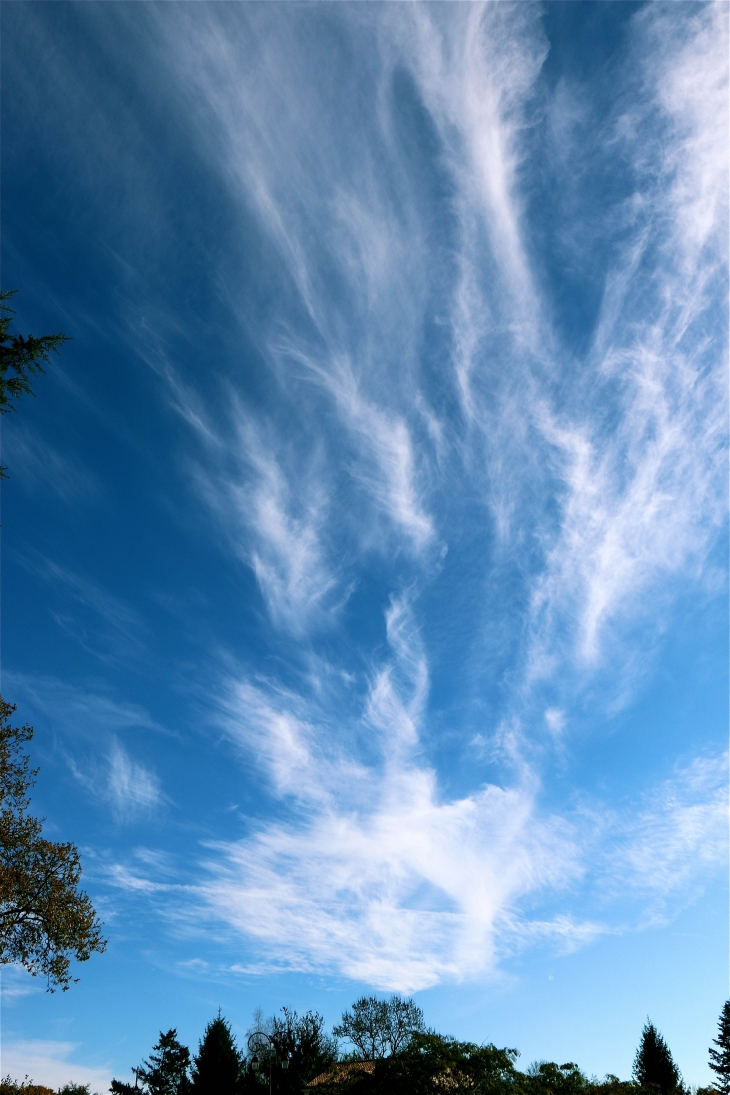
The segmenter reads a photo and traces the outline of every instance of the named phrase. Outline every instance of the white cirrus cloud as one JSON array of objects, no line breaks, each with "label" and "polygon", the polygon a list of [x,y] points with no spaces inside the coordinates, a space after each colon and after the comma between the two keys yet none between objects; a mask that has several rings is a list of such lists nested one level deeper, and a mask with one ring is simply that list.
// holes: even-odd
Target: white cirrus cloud
[{"label": "white cirrus cloud", "polygon": [[434,535],[433,522],[424,505],[424,478],[411,429],[406,417],[367,398],[361,390],[350,361],[342,359],[331,362],[325,369],[300,352],[298,359],[305,362],[331,396],[341,413],[344,423],[354,436],[360,459],[350,467],[351,475],[363,484],[377,508],[387,516],[396,530],[418,555],[432,542]]},{"label": "white cirrus cloud", "polygon": [[651,907],[666,910],[668,901],[674,902],[678,894],[691,899],[694,890],[726,864],[728,853],[728,755],[702,756],[675,770],[672,776],[646,795],[634,817],[626,819],[620,841],[614,853],[608,857],[609,886],[645,896],[651,900]]},{"label": "white cirrus cloud", "polygon": [[66,503],[81,505],[98,502],[104,495],[98,477],[78,459],[60,451],[43,438],[27,423],[17,424],[13,421],[12,428],[8,428],[4,440],[4,456],[15,477],[29,490],[41,490],[57,495]]},{"label": "white cirrus cloud", "polygon": [[727,349],[726,317],[718,307],[727,285],[727,9],[709,4],[686,20],[665,20],[649,9],[638,19],[635,45],[639,75],[636,99],[614,117],[613,153],[632,165],[635,193],[624,209],[626,242],[617,245],[589,358],[588,385],[576,377],[576,399],[554,410],[543,397],[533,407],[536,424],[553,451],[558,478],[562,480],[560,525],[533,588],[531,672],[542,675],[553,673],[562,653],[587,668],[600,662],[609,647],[616,648],[622,625],[653,609],[659,584],[675,577],[698,577],[718,531],[726,519]]},{"label": "white cirrus cloud", "polygon": [[225,487],[229,500],[229,513],[234,513],[243,527],[249,527],[249,558],[274,622],[287,627],[296,634],[306,631],[308,626],[319,621],[337,589],[337,575],[329,563],[322,535],[327,503],[318,484],[311,484],[307,492],[301,476],[294,489],[274,453],[249,433],[247,452],[252,474],[243,487],[230,482]]},{"label": "white cirrus cloud", "polygon": [[245,840],[211,845],[205,865],[210,878],[194,887],[209,913],[254,943],[260,973],[271,968],[334,972],[385,990],[416,991],[446,980],[491,977],[506,956],[537,944],[565,954],[590,944],[599,936],[639,930],[649,922],[666,922],[725,867],[728,847],[727,757],[698,757],[643,797],[636,809],[618,814],[606,807],[571,817],[546,813],[535,774],[526,767],[511,786],[486,785],[465,796],[448,799],[440,791],[436,772],[421,759],[418,740],[405,747],[396,727],[390,740],[382,741],[377,767],[357,760],[311,720],[306,726],[286,709],[282,698],[239,686],[240,710],[236,721],[234,700],[228,711],[229,733],[250,723],[252,705],[259,723],[253,735],[237,736],[255,750],[281,804],[288,806],[289,822],[264,822]]},{"label": "white cirrus cloud", "polygon": [[440,793],[436,774],[420,755],[419,733],[427,684],[427,668],[407,602],[400,598],[389,607],[387,622],[392,657],[373,674],[360,722],[361,733],[372,731],[362,760],[351,749],[356,735],[317,723],[317,707],[295,696],[265,682],[233,684],[224,722],[230,734],[259,758],[278,797],[290,803],[297,820],[290,824],[268,823],[247,840],[216,846],[208,865],[213,877],[198,890],[214,913],[250,937],[279,962],[303,969],[329,968],[387,989],[414,991],[448,977],[459,979],[488,972],[495,963],[496,941],[521,897],[564,884],[579,871],[576,840],[567,823],[541,815],[529,774],[512,789],[490,784],[461,798],[446,800]]},{"label": "white cirrus cloud", "polygon": [[[605,806],[548,812],[534,762],[525,759],[525,741],[516,743],[512,782],[486,783],[466,795],[446,797],[422,749],[429,671],[411,604],[404,595],[393,600],[385,616],[391,657],[373,670],[357,724],[331,716],[335,698],[293,692],[269,680],[230,682],[224,718],[225,730],[259,768],[287,819],[260,821],[243,840],[210,845],[205,867],[210,877],[193,888],[209,913],[249,940],[258,956],[250,970],[293,969],[334,972],[385,990],[416,991],[443,981],[492,976],[507,955],[537,944],[564,954],[589,944],[602,934],[638,930],[649,920],[667,920],[723,867],[727,853],[727,757],[698,756],[621,814]],[[557,736],[562,735],[564,712],[549,708],[545,715]]]},{"label": "white cirrus cloud", "polygon": [[[507,941],[544,938],[575,946],[605,929],[565,914],[528,918],[519,902],[577,879],[606,859],[607,819],[591,837],[543,809],[530,730],[513,714],[545,679],[565,691],[539,715],[556,748],[567,752],[571,700],[609,664],[623,688],[636,647],[630,628],[646,624],[652,639],[675,584],[698,581],[726,514],[727,9],[645,7],[627,24],[628,58],[614,73],[622,89],[599,124],[580,88],[539,86],[547,49],[538,5],[482,4],[453,8],[398,6],[336,26],[353,46],[353,83],[331,84],[328,65],[313,75],[309,51],[294,46],[302,22],[270,22],[269,8],[197,9],[161,26],[173,75],[196,101],[190,119],[197,145],[245,221],[266,241],[281,291],[254,336],[276,392],[258,420],[232,403],[216,429],[188,399],[185,414],[211,458],[198,481],[257,577],[272,621],[306,641],[338,590],[348,587],[349,535],[362,511],[359,561],[375,541],[393,572],[402,565],[414,582],[427,580],[435,543],[472,534],[479,572],[520,590],[495,601],[505,642],[525,671],[508,673],[510,693],[496,733],[482,727],[472,738],[486,757],[501,751],[520,771],[511,786],[479,785],[447,798],[423,747],[429,692],[429,662],[405,599],[393,601],[386,623],[391,656],[373,667],[359,717],[340,714],[337,695],[309,698],[268,678],[247,673],[227,687],[224,722],[232,737],[264,766],[273,796],[292,818],[264,824],[248,839],[217,848],[205,894],[211,907],[269,952],[301,968],[331,967],[383,986],[409,989],[489,969]],[[544,185],[530,173],[544,168],[530,136],[542,116],[547,116],[555,186],[577,200],[574,156],[591,129],[591,150],[580,167],[625,182],[606,205],[587,199],[583,226],[570,219],[559,234],[560,261],[542,257],[529,192]],[[715,832],[716,805],[698,801],[616,824],[623,858],[605,869],[637,871],[656,834],[671,848],[667,873],[689,872],[699,833]],[[441,173],[446,245],[432,246],[408,156],[400,143],[393,86],[404,70],[434,148],[432,170]],[[595,279],[599,304],[578,350],[559,334],[549,282],[564,290],[562,263]],[[478,593],[452,578],[469,627]],[[232,304],[238,322],[253,327],[246,304]],[[421,362],[436,340],[431,376]]]},{"label": "white cirrus cloud", "polygon": [[274,429],[256,421],[233,395],[226,422],[216,429],[198,398],[171,373],[175,406],[201,439],[210,462],[206,466],[196,465],[193,475],[201,495],[216,515],[238,557],[253,569],[273,623],[299,637],[322,625],[328,615],[348,594],[342,589],[337,568],[331,564],[324,534],[327,514],[326,490],[314,471],[307,473],[307,459],[279,439]]},{"label": "white cirrus cloud", "polygon": [[95,686],[71,683],[49,675],[15,672],[6,670],[3,675],[7,695],[12,695],[18,704],[28,711],[31,719],[41,716],[47,724],[71,739],[91,740],[98,741],[101,733],[105,742],[117,731],[138,729],[165,734],[165,728],[153,719],[147,710],[138,704],[120,700],[109,690],[105,690],[94,681]]},{"label": "white cirrus cloud", "polygon": [[161,804],[164,799],[157,776],[138,761],[132,759],[119,742],[114,741],[108,759],[108,777],[105,795],[117,815],[121,817],[130,817],[152,810]]},{"label": "white cirrus cloud", "polygon": [[97,582],[33,550],[25,554],[21,564],[45,580],[56,593],[53,617],[60,627],[75,638],[87,650],[105,662],[125,656],[138,656],[144,652],[147,629],[143,617],[126,602],[112,594]]},{"label": "white cirrus cloud", "polygon": [[[516,177],[522,156],[519,138],[526,121],[524,111],[549,48],[536,10],[520,5],[479,4],[451,13],[422,7],[402,20],[399,36],[404,58],[412,68],[425,102],[439,128],[450,167],[458,189],[464,263],[457,293],[458,308],[455,314],[469,325],[480,323],[467,303],[470,270],[483,266],[476,255],[480,234],[475,226],[483,224],[491,252],[500,273],[499,285],[519,314],[523,340],[530,344],[540,309],[523,237],[523,217]],[[464,345],[473,345],[473,338],[462,332]],[[468,371],[468,354],[461,359],[461,367]],[[414,27],[403,26],[412,19]],[[480,293],[479,308],[485,302]]]},{"label": "white cirrus cloud", "polygon": [[125,823],[131,822],[161,806],[166,801],[155,773],[138,761],[133,759],[117,739],[113,737],[105,760],[68,757],[68,763],[75,777],[93,797],[108,805],[117,821]]},{"label": "white cirrus cloud", "polygon": [[[330,397],[344,440],[311,437],[311,418],[298,424],[310,450],[299,458],[292,485],[294,498],[309,485],[319,501],[330,496],[343,462],[372,509],[392,524],[392,541],[419,556],[434,541],[434,524],[426,503],[429,455],[418,425],[425,420],[438,433],[438,419],[418,385],[418,346],[428,293],[426,232],[412,201],[411,184],[398,169],[384,179],[380,161],[363,141],[353,143],[353,160],[336,150],[334,162],[316,150],[329,146],[330,138],[316,91],[306,80],[292,95],[286,92],[302,73],[275,35],[262,33],[262,55],[242,57],[243,38],[234,32],[252,16],[233,12],[230,34],[215,17],[196,17],[195,49],[185,31],[173,31],[176,76],[200,92],[196,123],[207,122],[197,132],[202,152],[222,175],[243,215],[253,214],[278,257],[286,290],[271,322],[254,331],[263,356],[281,388],[288,407],[311,401],[294,375],[297,366]],[[289,423],[279,422],[272,430],[269,452],[282,450]],[[375,142],[393,143],[376,107],[372,123]],[[325,449],[325,462],[308,477],[312,451]],[[281,507],[269,520],[284,537]],[[275,575],[264,561],[259,572],[268,584]],[[309,322],[290,298],[291,285]],[[349,500],[341,498],[336,527]],[[305,539],[295,527],[291,537],[302,544]],[[186,415],[197,429],[200,415]],[[312,536],[314,521],[302,531]],[[337,291],[331,291],[334,270]]]}]

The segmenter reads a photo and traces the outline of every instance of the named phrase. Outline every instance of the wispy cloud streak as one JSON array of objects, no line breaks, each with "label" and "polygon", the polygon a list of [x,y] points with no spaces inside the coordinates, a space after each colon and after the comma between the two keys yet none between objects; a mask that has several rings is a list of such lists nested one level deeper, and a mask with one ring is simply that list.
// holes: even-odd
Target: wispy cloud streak
[{"label": "wispy cloud streak", "polygon": [[610,885],[618,885],[640,895],[651,895],[650,908],[657,914],[671,908],[678,894],[690,901],[697,887],[726,865],[728,853],[728,756],[720,756],[702,756],[676,771],[673,776],[649,794],[634,819],[626,825],[620,845],[608,862]]},{"label": "wispy cloud streak", "polygon": [[203,442],[209,461],[205,469],[196,465],[193,474],[200,493],[219,520],[237,556],[253,569],[273,623],[299,636],[320,626],[326,610],[344,596],[336,567],[329,557],[325,533],[327,502],[325,491],[315,474],[307,475],[290,446],[261,424],[234,399],[225,433],[215,429],[193,395],[182,388],[174,377],[177,406]]},{"label": "wispy cloud streak", "polygon": [[385,987],[413,991],[444,978],[480,975],[492,968],[498,926],[523,894],[564,883],[576,873],[576,849],[568,827],[558,819],[540,817],[534,788],[529,781],[509,789],[490,784],[463,798],[449,801],[440,796],[436,773],[419,758],[419,736],[428,672],[406,601],[393,603],[387,618],[391,658],[373,674],[360,722],[361,729],[375,731],[376,739],[359,759],[332,732],[312,705],[305,721],[301,699],[272,689],[266,682],[233,685],[225,722],[231,736],[261,757],[276,793],[289,800],[299,820],[297,824],[268,824],[248,840],[215,848],[219,856],[208,864],[214,878],[200,889],[210,907],[234,927],[257,939],[270,955],[298,969],[338,969],[345,975]]},{"label": "wispy cloud streak", "polygon": [[[581,418],[544,408],[539,423],[562,463],[564,488],[560,532],[534,589],[533,614],[538,662],[549,640],[553,614],[566,608],[575,616],[574,651],[583,663],[595,663],[601,655],[602,637],[610,625],[639,612],[649,591],[666,576],[699,573],[715,532],[725,519],[727,409],[726,388],[726,335],[718,305],[727,283],[727,116],[726,11],[710,4],[681,29],[649,12],[637,24],[644,97],[615,119],[615,149],[636,165],[636,188],[627,213],[632,231],[609,274],[590,363],[597,388]],[[614,424],[607,424],[597,402],[604,399],[614,412]],[[637,158],[636,142],[650,132],[652,137]]]},{"label": "wispy cloud streak", "polygon": [[[572,812],[544,808],[539,745],[569,758],[572,707],[595,688],[605,711],[626,686],[638,641],[651,648],[677,591],[701,587],[726,512],[727,8],[648,6],[626,20],[626,54],[612,72],[619,90],[602,114],[565,81],[550,84],[547,41],[539,5],[496,4],[329,9],[321,25],[303,8],[190,6],[172,22],[159,7],[149,14],[201,159],[225,190],[248,246],[277,286],[264,310],[247,303],[247,278],[232,276],[219,293],[255,351],[264,382],[253,397],[248,362],[233,360],[225,380],[207,402],[170,369],[169,396],[199,440],[195,484],[226,532],[228,546],[255,574],[272,627],[297,643],[294,674],[246,670],[218,698],[228,733],[267,775],[272,814],[250,838],[212,851],[207,902],[225,919],[302,969],[334,967],[382,986],[411,989],[490,968],[507,939],[587,940],[603,929],[593,918],[526,915],[520,904],[573,883],[599,886]],[[434,740],[431,679],[462,687],[465,675],[441,633],[456,604],[452,633],[473,670],[469,684],[492,715],[476,728],[439,718],[461,763],[476,739],[501,773],[478,771],[449,796]],[[715,791],[697,783],[695,803],[650,816],[621,844],[623,868],[634,872],[659,833],[674,850],[665,867],[680,876],[716,817]],[[378,585],[366,610],[381,630],[359,629],[342,609],[354,589]],[[291,682],[316,655],[350,688]],[[485,670],[480,659],[491,628],[510,664]],[[579,296],[581,338],[573,338],[565,297]],[[595,834],[593,861],[604,862],[610,824]],[[545,203],[559,226],[546,244]],[[312,652],[326,635],[327,655]]]}]

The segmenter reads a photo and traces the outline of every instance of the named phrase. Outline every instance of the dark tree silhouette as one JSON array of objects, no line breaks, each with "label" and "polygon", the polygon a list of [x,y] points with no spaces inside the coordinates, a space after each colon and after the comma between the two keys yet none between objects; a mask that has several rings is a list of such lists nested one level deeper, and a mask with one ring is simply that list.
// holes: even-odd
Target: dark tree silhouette
[{"label": "dark tree silhouette", "polygon": [[531,1065],[523,1085],[529,1095],[577,1095],[588,1090],[591,1084],[575,1063],[570,1062],[559,1065],[552,1062],[541,1061]]},{"label": "dark tree silhouette", "polygon": [[718,1023],[718,1037],[713,1040],[713,1046],[709,1047],[710,1067],[716,1075],[715,1086],[723,1095],[730,1095],[730,1000],[727,1000],[724,1005]]},{"label": "dark tree silhouette", "polygon": [[665,1040],[648,1019],[642,1031],[642,1039],[634,1060],[633,1073],[636,1082],[642,1086],[658,1088],[661,1095],[668,1095],[672,1092],[683,1090],[681,1076]]},{"label": "dark tree silhouette", "polygon": [[188,1073],[190,1062],[190,1051],[177,1040],[177,1030],[173,1028],[165,1033],[160,1032],[159,1042],[154,1046],[149,1060],[136,1070],[136,1075],[150,1095],[188,1095],[191,1085]]},{"label": "dark tree silhouette", "polygon": [[[0,292],[0,414],[7,413],[16,409],[14,401],[19,399],[23,394],[34,395],[30,383],[32,375],[44,372],[43,364],[49,364],[51,352],[57,353],[61,345],[69,339],[62,333],[38,337],[9,334],[9,327],[14,313],[7,303],[14,294],[13,290]],[[0,478],[5,478],[6,469],[0,466]]]},{"label": "dark tree silhouette", "polygon": [[376,997],[362,997],[354,1003],[351,1010],[343,1014],[341,1024],[333,1028],[334,1037],[348,1039],[355,1048],[356,1055],[367,1060],[377,1060],[398,1053],[408,1045],[413,1034],[425,1030],[422,1010],[411,1000],[394,995],[388,1000],[380,1000]]},{"label": "dark tree silhouette", "polygon": [[26,1074],[24,1081],[16,1081],[12,1079],[10,1075],[6,1075],[0,1082],[0,1095],[57,1095],[52,1089],[44,1085],[35,1084]]},{"label": "dark tree silhouette", "polygon": [[439,1092],[454,1095],[523,1095],[527,1089],[519,1085],[527,1078],[517,1073],[513,1065],[518,1052],[508,1049],[499,1049],[493,1045],[481,1046],[434,1034],[415,1032],[410,1038],[407,1046],[397,1053],[372,1061],[357,1060],[336,1065],[329,1074],[322,1077],[316,1088],[318,1095],[432,1095]]},{"label": "dark tree silhouette", "polygon": [[318,1012],[309,1011],[300,1017],[295,1011],[283,1006],[280,1016],[275,1017],[272,1025],[271,1036],[279,1062],[286,1059],[289,1065],[285,1070],[277,1068],[275,1090],[283,1092],[301,1092],[305,1084],[331,1067],[337,1057],[337,1043],[326,1032],[323,1018]]},{"label": "dark tree silhouette", "polygon": [[192,1091],[197,1095],[235,1095],[242,1064],[242,1060],[231,1031],[230,1025],[220,1014],[207,1025],[192,1067]]}]

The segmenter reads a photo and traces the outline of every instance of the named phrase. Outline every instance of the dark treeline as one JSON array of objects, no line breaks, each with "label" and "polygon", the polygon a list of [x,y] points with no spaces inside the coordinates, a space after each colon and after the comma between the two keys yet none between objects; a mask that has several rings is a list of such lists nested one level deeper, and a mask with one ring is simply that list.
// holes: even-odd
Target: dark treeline
[{"label": "dark treeline", "polygon": [[[524,1072],[517,1067],[518,1050],[460,1041],[427,1029],[421,1009],[413,1001],[394,996],[387,1000],[362,996],[328,1034],[322,1016],[312,1010],[301,1016],[286,1007],[273,1019],[258,1022],[239,1047],[228,1022],[220,1013],[208,1024],[194,1054],[178,1040],[175,1028],[161,1033],[147,1060],[132,1069],[133,1082],[113,1079],[110,1090],[113,1095],[288,1095],[312,1091],[312,1095],[456,1095],[465,1091],[475,1095],[691,1095],[730,1095],[730,1000],[725,1003],[720,1017],[718,1034],[708,1052],[716,1081],[710,1088],[688,1089],[665,1040],[649,1019],[641,1032],[630,1081],[609,1074],[602,1080],[586,1076],[576,1063],[535,1062]],[[56,1095],[50,1089],[7,1079],[0,1084],[0,1095]],[[87,1087],[68,1084],[59,1095],[91,1095]]]}]

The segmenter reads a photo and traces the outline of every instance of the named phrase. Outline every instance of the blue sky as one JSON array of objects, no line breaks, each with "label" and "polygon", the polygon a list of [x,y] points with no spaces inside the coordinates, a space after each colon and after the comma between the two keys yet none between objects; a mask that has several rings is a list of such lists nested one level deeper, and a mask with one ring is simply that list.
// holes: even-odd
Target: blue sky
[{"label": "blue sky", "polygon": [[646,1014],[661,1028],[688,1082],[707,1083],[707,1047],[727,991],[727,5],[671,3],[432,4],[36,3],[2,5],[2,286],[17,289],[17,329],[74,338],[3,430],[3,692],[35,726],[36,804],[53,836],[82,848],[86,884],[107,926],[109,951],[80,968],[80,984],[53,997],[20,970],[3,971],[2,1070],[57,1084],[72,1078],[100,1089],[146,1056],[159,1031],[174,1025],[193,1048],[219,1004],[242,1038],[256,1009],[318,1008],[331,1024],[362,991],[413,993],[436,1029],[520,1049],[523,1068],[533,1059],[575,1060],[589,1073],[627,1076]]}]

